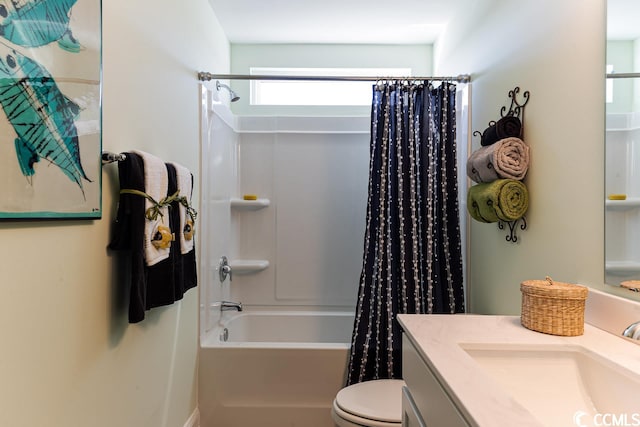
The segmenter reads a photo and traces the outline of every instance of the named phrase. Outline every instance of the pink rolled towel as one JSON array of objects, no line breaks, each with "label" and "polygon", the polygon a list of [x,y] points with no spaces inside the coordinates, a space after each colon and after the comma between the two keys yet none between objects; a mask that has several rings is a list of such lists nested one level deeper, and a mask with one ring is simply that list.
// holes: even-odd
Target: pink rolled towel
[{"label": "pink rolled towel", "polygon": [[529,160],[529,148],[520,138],[514,137],[507,137],[491,145],[482,147],[471,154],[467,162],[467,174],[474,182],[481,183],[491,182],[500,179],[507,179],[522,180],[525,176],[528,170]]}]

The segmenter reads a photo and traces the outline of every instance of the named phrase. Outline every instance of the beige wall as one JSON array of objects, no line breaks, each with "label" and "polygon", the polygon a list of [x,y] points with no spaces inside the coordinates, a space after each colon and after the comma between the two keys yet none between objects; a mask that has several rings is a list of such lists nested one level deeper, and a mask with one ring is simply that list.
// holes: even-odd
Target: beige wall
[{"label": "beige wall", "polygon": [[[128,325],[124,284],[117,280],[119,273],[115,255],[106,250],[117,197],[117,165],[109,165],[103,171],[103,219],[96,221],[51,221],[0,223],[0,251],[3,297],[0,303],[0,426],[101,427],[182,427],[196,407],[196,386],[198,291],[190,289],[182,302],[148,312],[146,321],[135,325]],[[183,164],[199,176],[199,93],[196,70],[229,72],[229,46],[206,0],[196,0],[180,4],[167,0],[103,1],[103,149],[117,152],[137,148]]]},{"label": "beige wall", "polygon": [[[505,241],[505,232],[498,230],[496,225],[472,221],[470,233],[470,262],[469,281],[471,308],[474,312],[520,314],[520,282],[529,279],[542,279],[548,274],[556,280],[581,283],[597,288],[604,288],[604,169],[604,105],[605,1],[557,0],[488,0],[479,2],[456,21],[436,45],[434,62],[437,74],[472,73],[472,130],[483,131],[490,120],[496,120],[501,106],[508,104],[507,92],[517,86],[532,93],[526,109],[524,140],[531,146],[531,168],[525,181],[530,193],[530,208],[527,214],[528,230],[519,233],[520,243],[512,244]],[[479,148],[479,139],[474,137],[473,149]]]}]

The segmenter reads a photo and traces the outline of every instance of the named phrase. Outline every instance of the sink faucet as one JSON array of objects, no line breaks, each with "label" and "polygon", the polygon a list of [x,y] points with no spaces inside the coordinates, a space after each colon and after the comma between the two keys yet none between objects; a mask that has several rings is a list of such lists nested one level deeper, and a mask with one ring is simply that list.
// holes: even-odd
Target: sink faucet
[{"label": "sink faucet", "polygon": [[640,321],[637,321],[628,326],[623,332],[622,335],[625,337],[631,338],[633,339],[640,340]]},{"label": "sink faucet", "polygon": [[214,306],[220,306],[220,310],[223,311],[235,310],[241,312],[239,311],[243,311],[243,308],[242,303],[238,302],[228,301],[220,301],[212,304]]}]

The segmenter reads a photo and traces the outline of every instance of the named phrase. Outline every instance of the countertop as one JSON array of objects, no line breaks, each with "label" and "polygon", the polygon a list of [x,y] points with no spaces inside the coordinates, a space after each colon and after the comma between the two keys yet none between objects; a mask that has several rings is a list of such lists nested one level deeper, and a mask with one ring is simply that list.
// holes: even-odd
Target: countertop
[{"label": "countertop", "polygon": [[[575,337],[562,337],[532,331],[522,327],[519,316],[465,315],[398,315],[398,319],[406,334],[421,356],[470,425],[479,427],[530,426],[540,427],[544,425],[528,410],[517,401],[474,360],[464,349],[491,346],[516,346],[520,349],[538,349],[541,345],[548,349],[555,346],[558,350],[582,347],[627,369],[640,378],[640,346],[587,324],[583,335]],[[565,425],[578,425],[570,422]]]}]

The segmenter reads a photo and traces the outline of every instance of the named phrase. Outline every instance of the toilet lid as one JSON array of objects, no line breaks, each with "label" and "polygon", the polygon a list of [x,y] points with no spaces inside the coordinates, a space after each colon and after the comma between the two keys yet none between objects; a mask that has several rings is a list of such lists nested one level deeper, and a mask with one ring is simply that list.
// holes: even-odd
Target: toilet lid
[{"label": "toilet lid", "polygon": [[382,379],[384,380],[374,380],[355,384],[342,389],[337,394],[335,400],[338,407],[344,411],[351,414],[368,419],[396,423],[400,423],[402,418],[402,388],[405,384],[403,380]]}]

